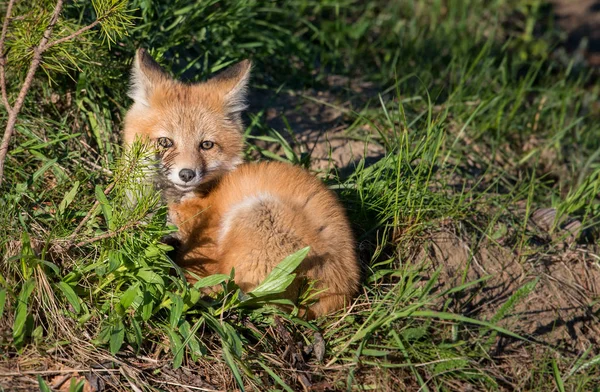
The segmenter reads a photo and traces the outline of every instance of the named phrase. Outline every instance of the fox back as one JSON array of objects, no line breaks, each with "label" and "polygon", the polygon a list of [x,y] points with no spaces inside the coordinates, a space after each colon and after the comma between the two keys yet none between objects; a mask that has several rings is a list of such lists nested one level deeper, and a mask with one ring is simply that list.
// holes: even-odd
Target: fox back
[{"label": "fox back", "polygon": [[127,147],[137,138],[142,138],[156,146],[159,163],[154,180],[165,192],[171,221],[178,227],[179,246],[176,262],[189,272],[188,280],[217,273],[228,274],[235,270],[235,281],[246,293],[260,284],[283,258],[309,245],[311,250],[296,271],[297,277],[282,296],[294,301],[298,299],[305,281],[313,282],[317,291],[315,304],[304,310],[309,317],[319,316],[344,307],[358,291],[360,272],[350,227],[344,211],[335,195],[316,178],[303,169],[283,163],[242,164],[243,132],[240,115],[243,110],[250,63],[245,60],[204,83],[187,84],[171,79],[145,51],[139,49],[134,63],[130,95],[135,101],[125,118],[124,141]]}]

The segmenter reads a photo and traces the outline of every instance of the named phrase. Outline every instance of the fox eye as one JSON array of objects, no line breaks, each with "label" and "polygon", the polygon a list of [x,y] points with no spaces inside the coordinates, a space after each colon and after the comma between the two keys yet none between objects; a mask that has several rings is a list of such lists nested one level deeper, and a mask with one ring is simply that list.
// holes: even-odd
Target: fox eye
[{"label": "fox eye", "polygon": [[165,137],[161,137],[157,139],[157,141],[158,145],[164,148],[169,148],[173,146],[173,141],[170,139]]},{"label": "fox eye", "polygon": [[214,144],[212,141],[203,141],[200,145],[200,147],[204,150],[208,150],[212,148],[213,148]]}]

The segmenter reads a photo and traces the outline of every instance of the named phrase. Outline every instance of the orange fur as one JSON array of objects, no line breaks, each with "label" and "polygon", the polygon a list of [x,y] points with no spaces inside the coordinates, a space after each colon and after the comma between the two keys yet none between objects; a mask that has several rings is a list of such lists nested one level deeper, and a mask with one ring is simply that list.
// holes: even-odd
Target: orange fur
[{"label": "orange fur", "polygon": [[[217,273],[229,274],[234,268],[237,283],[245,291],[250,291],[262,281],[282,259],[306,246],[312,248],[297,270],[297,277],[283,296],[296,301],[304,279],[315,281],[316,290],[323,290],[308,311],[308,317],[319,316],[345,307],[358,290],[360,272],[350,228],[343,209],[334,195],[317,179],[301,168],[282,163],[239,164],[243,143],[242,127],[240,118],[250,66],[249,62],[242,62],[207,82],[189,85],[173,80],[143,51],[138,51],[134,67],[132,93],[135,103],[126,116],[124,134],[125,144],[129,145],[139,136],[155,141],[163,136],[173,143],[160,153],[162,184],[169,208],[169,217],[177,227],[181,247],[178,252],[177,264],[201,277]],[[177,178],[177,171],[189,169],[195,173],[190,186]],[[213,144],[210,149],[199,148],[206,140]]]}]

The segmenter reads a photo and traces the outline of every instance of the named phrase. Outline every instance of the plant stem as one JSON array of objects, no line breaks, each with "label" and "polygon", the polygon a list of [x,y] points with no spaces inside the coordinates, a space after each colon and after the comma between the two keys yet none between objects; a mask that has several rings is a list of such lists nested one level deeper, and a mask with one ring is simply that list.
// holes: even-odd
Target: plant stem
[{"label": "plant stem", "polygon": [[[12,109],[7,108],[9,114],[7,123],[0,147],[0,186],[4,177],[4,169],[5,159],[8,152],[9,143],[15,128],[17,117],[24,103],[27,94],[31,86],[33,79],[38,68],[41,63],[43,53],[46,49],[46,47],[63,6],[63,0],[57,0],[56,6],[46,29],[38,46],[33,49],[33,57],[24,82]],[[3,30],[1,47],[3,50],[5,37],[4,25]],[[2,52],[2,58],[5,59],[4,52]],[[7,19],[4,24],[7,25]]]},{"label": "plant stem", "polygon": [[11,107],[9,103],[7,94],[6,77],[5,67],[6,65],[6,59],[4,54],[4,50],[5,40],[12,11],[15,0],[10,0],[8,4],[5,17],[0,36],[0,87],[3,103],[8,113],[12,111]]}]

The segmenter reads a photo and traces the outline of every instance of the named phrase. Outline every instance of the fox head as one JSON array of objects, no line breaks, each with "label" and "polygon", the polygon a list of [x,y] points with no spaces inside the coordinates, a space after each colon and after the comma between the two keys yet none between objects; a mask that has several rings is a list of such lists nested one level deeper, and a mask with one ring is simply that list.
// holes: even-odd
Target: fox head
[{"label": "fox head", "polygon": [[245,60],[229,68],[205,82],[189,84],[171,78],[144,49],[138,49],[134,60],[129,95],[135,102],[125,116],[124,137],[125,146],[131,145],[137,137],[156,145],[159,164],[157,179],[161,186],[174,188],[181,192],[192,191],[230,171],[242,162],[243,136],[241,113],[246,107],[246,92],[251,66],[249,61]]}]

